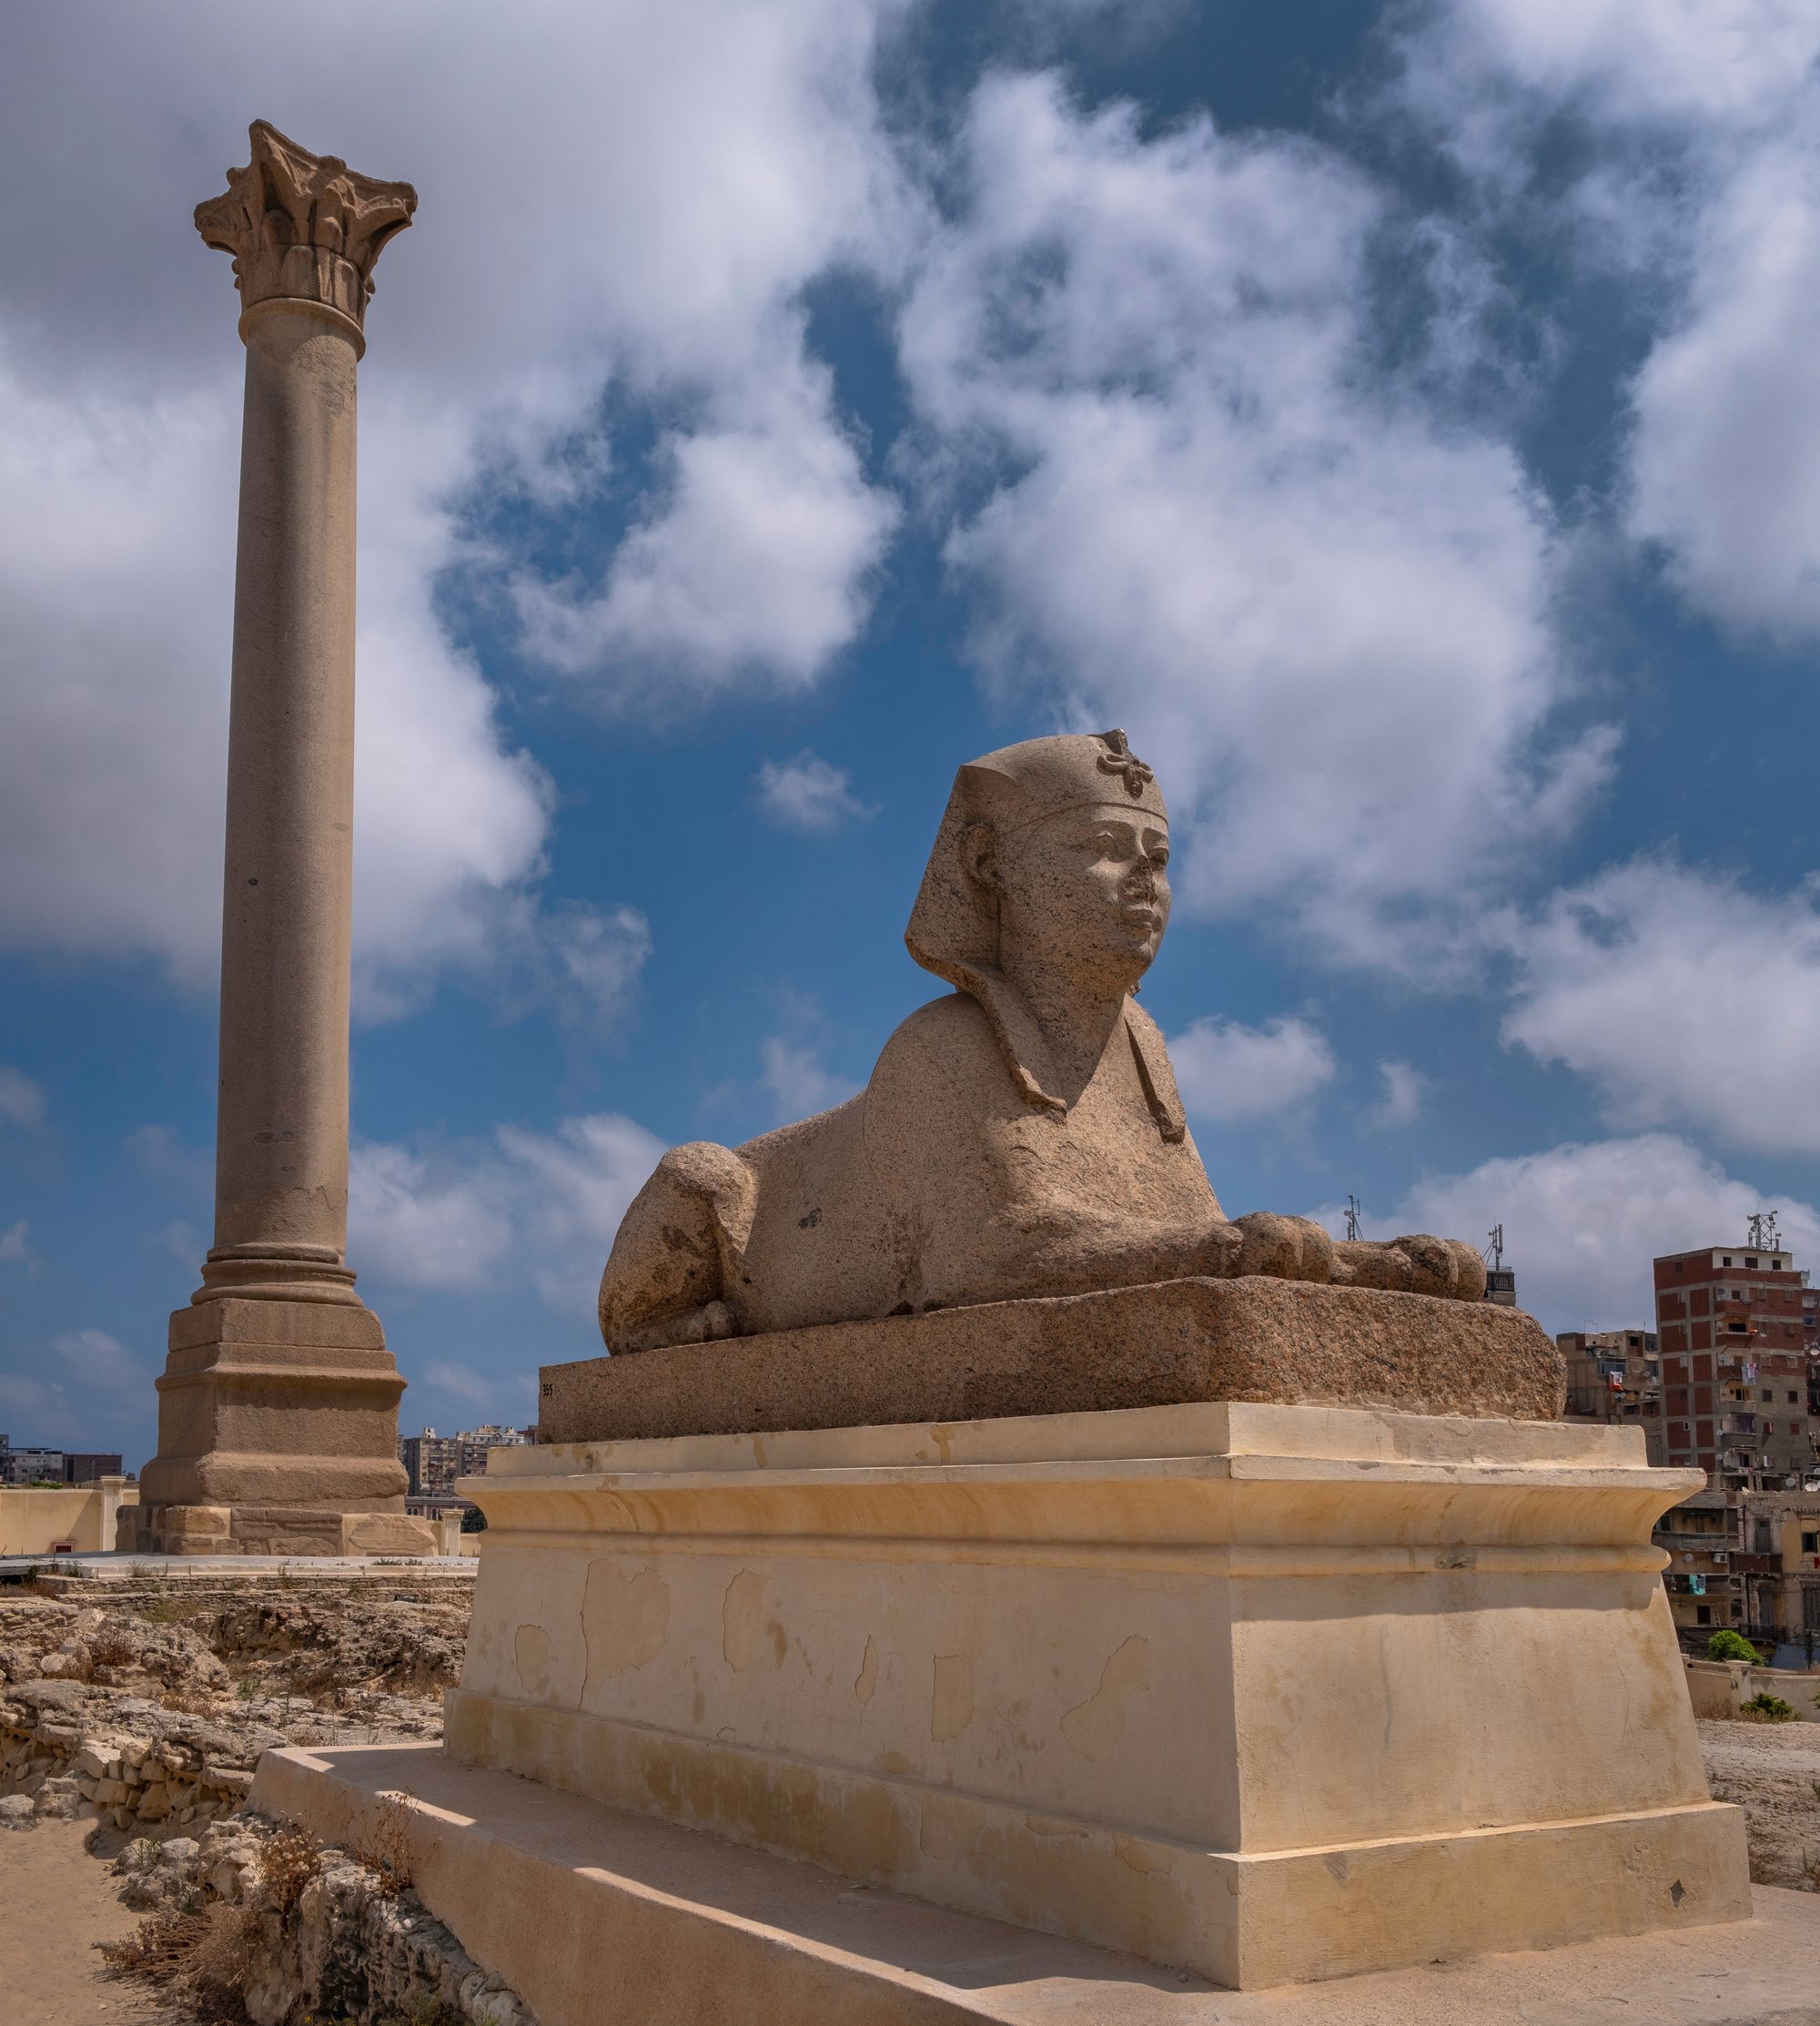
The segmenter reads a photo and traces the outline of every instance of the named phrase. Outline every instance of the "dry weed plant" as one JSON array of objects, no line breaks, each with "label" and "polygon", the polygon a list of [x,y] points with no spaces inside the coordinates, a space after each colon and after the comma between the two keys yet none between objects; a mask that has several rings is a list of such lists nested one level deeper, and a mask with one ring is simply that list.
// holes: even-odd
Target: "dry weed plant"
[{"label": "dry weed plant", "polygon": [[88,1643],[88,1654],[91,1664],[97,1666],[125,1666],[132,1664],[137,1657],[137,1647],[118,1627],[105,1626],[92,1636]]},{"label": "dry weed plant", "polygon": [[181,2001],[202,2021],[244,2021],[240,1995],[259,1920],[249,1908],[217,1901],[204,1910],[166,1908],[150,1914],[126,1939],[100,1947],[111,1975],[139,1980]]},{"label": "dry weed plant", "polygon": [[160,1986],[169,1986],[181,1976],[200,1939],[207,1919],[202,1912],[169,1906],[149,1914],[126,1938],[100,1945],[105,1963],[114,1975],[136,1977]]},{"label": "dry weed plant", "polygon": [[308,1886],[319,1873],[322,1867],[321,1847],[307,1830],[297,1825],[285,1826],[266,1842],[260,1856],[261,1874],[265,1889],[277,1910],[288,1916],[296,1907]]},{"label": "dry weed plant", "polygon": [[379,1889],[386,1897],[396,1897],[412,1884],[414,1875],[411,1859],[410,1792],[402,1790],[379,1794],[378,1809],[367,1832],[349,1850],[356,1860],[376,1874]]}]

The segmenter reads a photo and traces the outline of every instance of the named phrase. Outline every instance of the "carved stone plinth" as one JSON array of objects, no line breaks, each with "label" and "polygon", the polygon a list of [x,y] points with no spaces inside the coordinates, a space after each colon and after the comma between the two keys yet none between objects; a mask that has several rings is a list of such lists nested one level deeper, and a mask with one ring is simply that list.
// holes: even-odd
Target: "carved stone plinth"
[{"label": "carved stone plinth", "polygon": [[448,1699],[450,1755],[938,1903],[1182,1967],[1240,1989],[1747,1917],[1750,1899],[1742,1811],[1710,1799],[1650,1527],[1700,1474],[1649,1468],[1638,1429],[1235,1403],[969,1422],[506,1449],[462,1489],[489,1516],[461,1685]]}]

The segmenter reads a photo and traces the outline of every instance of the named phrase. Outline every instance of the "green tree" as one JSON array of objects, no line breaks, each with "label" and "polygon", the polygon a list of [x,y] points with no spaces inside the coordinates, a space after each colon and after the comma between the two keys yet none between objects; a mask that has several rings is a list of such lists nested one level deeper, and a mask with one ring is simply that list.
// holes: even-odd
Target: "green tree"
[{"label": "green tree", "polygon": [[488,1525],[484,1513],[477,1506],[469,1506],[463,1511],[460,1530],[464,1534],[479,1533],[486,1530]]},{"label": "green tree", "polygon": [[1761,1657],[1757,1648],[1741,1635],[1730,1629],[1724,1629],[1712,1634],[1707,1646],[1707,1658],[1715,1661],[1741,1660],[1754,1664],[1758,1663]]}]

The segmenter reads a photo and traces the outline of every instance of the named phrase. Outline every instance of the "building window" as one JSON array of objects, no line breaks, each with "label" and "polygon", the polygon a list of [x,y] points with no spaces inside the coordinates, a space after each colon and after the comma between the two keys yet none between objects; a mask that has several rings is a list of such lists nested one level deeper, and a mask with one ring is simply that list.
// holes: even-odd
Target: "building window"
[{"label": "building window", "polygon": [[1696,1606],[1696,1623],[1701,1626],[1709,1626],[1712,1622],[1711,1606],[1703,1604]]},{"label": "building window", "polygon": [[1733,1260],[1731,1255],[1724,1255],[1722,1261],[1723,1267],[1730,1268],[1733,1264]]},{"label": "building window", "polygon": [[1803,1530],[1801,1534],[1801,1552],[1805,1555],[1812,1555],[1820,1554],[1820,1530]]}]

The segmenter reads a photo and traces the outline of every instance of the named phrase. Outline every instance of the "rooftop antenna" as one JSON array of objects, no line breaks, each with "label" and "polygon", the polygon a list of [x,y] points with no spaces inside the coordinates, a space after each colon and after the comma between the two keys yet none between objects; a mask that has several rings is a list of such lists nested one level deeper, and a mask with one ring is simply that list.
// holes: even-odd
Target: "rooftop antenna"
[{"label": "rooftop antenna", "polygon": [[1362,1237],[1360,1206],[1356,1195],[1349,1194],[1345,1215],[1346,1237],[1349,1241],[1359,1241]]},{"label": "rooftop antenna", "polygon": [[1751,1216],[1748,1221],[1749,1236],[1747,1242],[1752,1249],[1760,1251],[1776,1251],[1780,1249],[1777,1223],[1777,1214],[1772,1211],[1761,1211]]},{"label": "rooftop antenna", "polygon": [[1502,1259],[1504,1247],[1503,1225],[1500,1221],[1488,1235],[1489,1243],[1487,1250],[1490,1266],[1493,1271],[1502,1270]]}]

